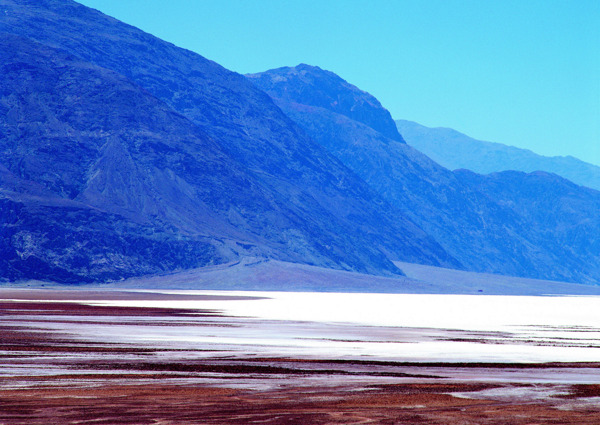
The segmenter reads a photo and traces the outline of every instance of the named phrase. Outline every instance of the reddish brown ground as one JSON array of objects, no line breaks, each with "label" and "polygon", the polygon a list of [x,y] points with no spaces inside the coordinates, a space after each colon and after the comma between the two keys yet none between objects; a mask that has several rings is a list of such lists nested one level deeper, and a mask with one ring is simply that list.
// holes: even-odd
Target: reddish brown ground
[{"label": "reddish brown ground", "polygon": [[[448,371],[469,368],[512,371],[529,367],[533,373],[542,373],[549,368],[586,368],[600,373],[599,364],[505,365],[498,364],[476,365],[413,364],[389,362],[340,361],[324,359],[242,358],[190,358],[189,353],[182,357],[176,346],[168,349],[107,343],[103,341],[86,342],[31,325],[31,318],[56,318],[56,322],[75,324],[81,319],[91,320],[95,317],[153,317],[157,320],[181,317],[183,327],[188,310],[115,307],[96,307],[80,304],[16,302],[0,302],[0,425],[101,424],[375,424],[487,424],[510,425],[555,424],[600,424],[600,405],[586,402],[600,399],[600,385],[560,385],[561,393],[541,399],[482,397],[479,392],[488,389],[530,388],[534,384],[498,383],[486,382],[484,375],[475,383],[435,377],[431,369]],[[249,378],[257,385],[255,389],[230,388]],[[314,380],[314,385],[295,385],[300,377]],[[470,399],[451,395],[458,392],[472,394]],[[399,379],[397,383],[377,381],[381,378]],[[216,317],[208,311],[205,316]]]},{"label": "reddish brown ground", "polygon": [[[407,384],[400,388],[383,386],[366,393],[354,393],[347,388],[309,389],[289,389],[277,391],[254,391],[179,385],[112,385],[108,381],[98,388],[76,389],[37,389],[2,391],[0,395],[0,424],[50,424],[348,424],[369,423],[392,424],[523,424],[585,424],[596,425],[600,423],[599,409],[559,410],[545,403],[510,403],[485,400],[460,399],[444,393],[450,389],[445,385],[431,385],[425,388],[416,384]],[[470,385],[456,385],[451,388],[466,392],[472,389]]]}]

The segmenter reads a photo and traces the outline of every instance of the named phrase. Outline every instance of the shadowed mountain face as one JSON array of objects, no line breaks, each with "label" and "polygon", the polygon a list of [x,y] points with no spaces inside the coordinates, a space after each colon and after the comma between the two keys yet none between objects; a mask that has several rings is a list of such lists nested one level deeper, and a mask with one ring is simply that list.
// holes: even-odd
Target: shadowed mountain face
[{"label": "shadowed mountain face", "polygon": [[114,212],[142,222],[154,219],[172,225],[189,233],[216,234],[233,236],[236,232],[217,215],[208,213],[235,206],[237,211],[269,209],[269,203],[261,194],[252,178],[224,153],[218,144],[184,117],[174,112],[160,101],[122,76],[59,51],[23,38],[6,34],[0,41],[2,64],[2,85],[0,157],[4,166],[12,173],[22,179],[38,183],[55,195]]},{"label": "shadowed mountain face", "polygon": [[48,280],[65,283],[79,283],[120,279],[127,277],[200,267],[230,260],[232,255],[209,238],[176,237],[170,232],[162,231],[156,226],[150,226],[126,220],[121,216],[104,212],[75,202],[46,198],[42,200],[0,190],[0,278],[11,280],[31,279]]},{"label": "shadowed mountain face", "polygon": [[450,169],[467,169],[481,174],[510,170],[529,172],[544,171],[557,174],[580,185],[600,190],[600,167],[585,162],[570,156],[562,157],[549,157],[538,155],[531,151],[501,144],[477,140],[452,129],[446,128],[430,128],[411,121],[396,120],[397,127],[408,143],[440,164]]},{"label": "shadowed mountain face", "polygon": [[[304,74],[310,74],[304,87],[284,87],[277,77],[281,73],[279,69],[249,76],[251,81],[271,95],[277,104],[309,134],[366,181],[386,199],[438,240],[445,249],[469,270],[519,276],[591,283],[600,280],[600,267],[595,259],[598,253],[595,241],[599,235],[592,201],[598,192],[582,195],[587,189],[573,185],[571,189],[586,207],[581,212],[575,232],[580,232],[580,239],[567,243],[555,237],[565,231],[564,226],[571,218],[563,208],[555,211],[560,217],[557,222],[549,220],[550,215],[542,217],[532,213],[545,195],[544,191],[530,193],[531,199],[503,199],[485,187],[486,177],[480,176],[481,182],[477,183],[461,174],[456,174],[439,165],[408,145],[389,139],[373,128],[336,112],[334,108],[302,103],[311,97],[306,94],[293,99],[290,93],[303,93],[310,90],[320,78],[330,79],[329,73],[315,67],[303,67]],[[521,174],[505,183],[505,196],[529,185],[528,176]],[[286,80],[289,84],[305,84],[302,80]],[[569,183],[557,177],[557,186]],[[567,208],[569,200],[565,198],[563,205]],[[282,92],[288,94],[283,98],[277,97]]]},{"label": "shadowed mountain face", "polygon": [[[2,35],[0,120],[2,177],[0,195],[10,200],[11,210],[22,211],[6,220],[2,209],[2,234],[12,252],[3,252],[2,259],[13,271],[3,277],[34,277],[24,261],[41,261],[48,265],[46,279],[89,275],[94,281],[234,260],[241,255],[252,255],[378,274],[401,273],[389,259],[450,266],[460,265],[440,245],[409,219],[387,203],[361,179],[309,137],[264,94],[245,79],[196,54],[174,46],[88,8],[66,0],[29,1],[3,0],[0,4],[1,30],[17,35]],[[93,250],[105,257],[89,264],[104,264],[94,272],[86,272],[84,267],[75,270],[66,258],[77,249],[83,258],[93,242],[89,231],[98,221],[107,223],[102,229],[114,237]],[[53,235],[42,244],[43,228],[32,226],[38,214],[41,227],[53,227],[73,236],[61,252],[53,252]],[[147,235],[157,247],[150,252],[166,254],[171,249],[178,250],[171,262],[136,251],[135,236]],[[40,236],[26,254],[14,241],[29,238],[28,234]],[[69,201],[69,207],[86,214],[49,213],[49,208],[65,208],[62,203]],[[130,252],[130,260],[112,263],[113,255],[117,252]],[[130,241],[131,252],[119,246],[119,241]],[[91,213],[105,217],[92,220],[84,216]],[[60,265],[62,272],[51,272]]]},{"label": "shadowed mountain face", "polygon": [[557,175],[540,171],[531,173],[508,171],[483,175],[464,170],[457,170],[455,174],[459,180],[481,192],[525,218],[525,230],[533,231],[559,267],[557,269],[573,270],[573,275],[583,282],[597,283],[600,264],[600,192],[595,190],[577,185]]},{"label": "shadowed mountain face", "polygon": [[[0,194],[2,198],[3,278],[51,278],[61,281],[100,280],[222,262],[236,258],[235,250],[227,249],[225,238],[235,247],[235,240],[254,246],[260,238],[234,226],[224,218],[229,214],[250,220],[258,219],[251,211],[271,211],[270,204],[250,176],[225,155],[217,144],[189,121],[122,76],[64,53],[17,36],[4,34],[0,41],[1,74],[0,89]],[[257,216],[266,222],[271,217]]]}]

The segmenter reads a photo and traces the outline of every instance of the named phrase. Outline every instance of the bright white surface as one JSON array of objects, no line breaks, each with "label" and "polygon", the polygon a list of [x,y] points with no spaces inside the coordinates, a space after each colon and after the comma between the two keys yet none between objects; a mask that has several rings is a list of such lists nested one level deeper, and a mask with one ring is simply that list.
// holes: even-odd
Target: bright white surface
[{"label": "bright white surface", "polygon": [[[252,317],[270,320],[281,320],[349,323],[376,326],[428,327],[451,329],[482,330],[504,330],[508,327],[519,326],[590,327],[600,328],[600,297],[589,296],[581,297],[490,296],[476,295],[383,294],[282,292],[210,291],[160,291],[164,293],[183,293],[201,295],[264,297],[265,299],[245,300],[157,301],[135,301],[135,306],[216,309],[227,315]],[[105,305],[132,305],[132,300],[101,302]]]},{"label": "bright white surface", "polygon": [[[171,291],[177,293],[212,295],[236,295],[269,297],[265,299],[243,300],[158,301],[111,301],[96,303],[105,305],[190,308],[218,310],[225,315],[261,319],[253,322],[253,327],[198,329],[184,333],[173,328],[146,329],[146,335],[133,335],[134,338],[161,341],[187,341],[194,344],[218,344],[258,353],[342,356],[372,356],[384,358],[431,361],[505,361],[509,362],[600,361],[600,297],[551,297],[440,295],[374,294],[202,291]],[[424,328],[436,330],[436,335],[411,331],[403,328]],[[382,339],[382,326],[389,335]],[[298,321],[308,323],[298,327]],[[377,331],[379,336],[371,337]]]}]

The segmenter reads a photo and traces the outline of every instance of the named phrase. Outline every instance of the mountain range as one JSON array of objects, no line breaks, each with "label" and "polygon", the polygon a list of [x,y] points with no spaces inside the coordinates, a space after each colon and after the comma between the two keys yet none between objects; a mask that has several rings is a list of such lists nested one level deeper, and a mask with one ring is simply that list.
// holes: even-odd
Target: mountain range
[{"label": "mountain range", "polygon": [[[485,176],[450,171],[399,139],[390,139],[375,129],[385,127],[379,123],[355,120],[348,112],[338,108],[334,98],[329,106],[320,101],[320,96],[313,99],[307,93],[320,93],[337,81],[338,90],[347,89],[346,97],[355,96],[355,105],[374,104],[372,96],[353,87],[341,78],[320,68],[302,64],[295,67],[285,67],[247,76],[252,82],[272,96],[277,105],[315,139],[374,188],[391,204],[402,211],[433,237],[468,270],[517,276],[594,283],[600,277],[598,239],[600,232],[598,212],[600,192],[578,186],[555,175],[541,172],[530,175],[523,173],[501,173]],[[575,234],[584,236],[585,241],[575,238]]]},{"label": "mountain range", "polygon": [[467,169],[482,174],[511,170],[527,172],[544,171],[557,174],[577,184],[595,189],[600,191],[600,167],[580,160],[571,156],[560,156],[552,157],[539,155],[529,150],[503,144],[483,141],[474,139],[453,129],[440,127],[432,128],[424,126],[412,121],[402,120],[395,120],[398,129],[408,143],[441,165],[452,170],[459,169]]},{"label": "mountain range", "polygon": [[71,283],[103,281],[238,262],[246,258],[269,259],[333,269],[387,276],[403,275],[397,264],[412,263],[483,272],[586,283],[600,282],[600,217],[600,192],[578,186],[553,174],[506,172],[485,176],[466,171],[450,171],[406,143],[390,114],[374,97],[327,71],[306,64],[245,76],[230,71],[197,54],[175,46],[71,0],[0,0],[0,278],[7,280],[37,279]]},{"label": "mountain range", "polygon": [[[39,219],[40,225],[22,219],[25,213],[2,220],[4,245],[2,275],[9,279],[32,277],[28,263],[44,264],[45,278],[63,280],[63,275],[96,280],[231,261],[250,255],[378,274],[402,274],[390,259],[399,258],[447,266],[459,265],[434,239],[383,200],[373,189],[309,137],[262,92],[244,78],[190,51],[181,49],[91,9],[67,0],[3,0],[0,7],[0,21],[3,32],[2,65],[1,163],[10,179],[46,192],[41,198],[2,185],[7,202]],[[47,234],[46,228],[61,229],[64,235],[97,225],[84,217],[66,222],[70,214],[39,212],[39,204],[50,200],[102,215],[109,214],[117,229],[105,229],[112,242],[99,247],[85,234],[59,242]],[[133,225],[132,234],[149,236],[158,251],[173,252],[173,263],[139,249],[145,244],[129,243],[124,231]],[[197,255],[198,244],[206,255]]]}]

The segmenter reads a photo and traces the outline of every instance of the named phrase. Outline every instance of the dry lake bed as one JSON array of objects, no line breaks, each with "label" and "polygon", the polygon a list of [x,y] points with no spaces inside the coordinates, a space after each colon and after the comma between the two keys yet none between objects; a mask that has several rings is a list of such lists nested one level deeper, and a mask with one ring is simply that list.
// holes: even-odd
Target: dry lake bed
[{"label": "dry lake bed", "polygon": [[362,424],[600,424],[600,296],[565,297],[516,296],[185,291],[47,290],[0,288],[0,424]]}]

